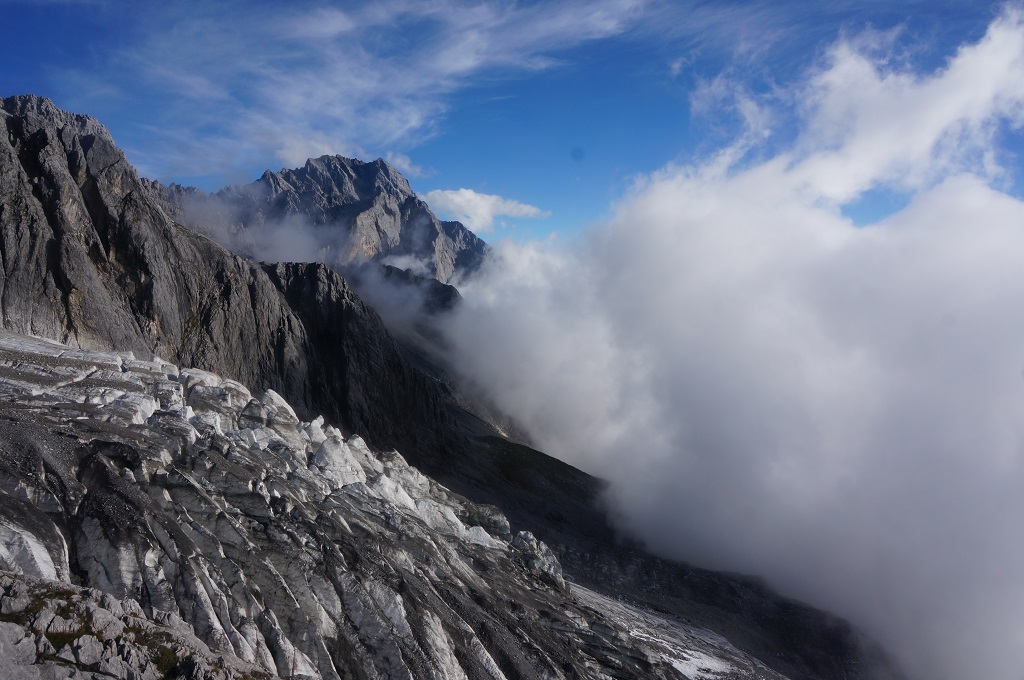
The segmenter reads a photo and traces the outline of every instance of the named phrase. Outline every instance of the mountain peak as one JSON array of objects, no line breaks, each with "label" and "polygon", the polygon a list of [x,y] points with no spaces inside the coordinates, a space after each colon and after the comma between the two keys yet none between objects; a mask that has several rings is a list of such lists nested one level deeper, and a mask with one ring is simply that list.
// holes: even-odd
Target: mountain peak
[{"label": "mountain peak", "polygon": [[319,188],[327,192],[335,190],[353,194],[364,200],[380,193],[386,193],[405,199],[414,194],[406,178],[396,169],[381,158],[368,162],[339,155],[324,155],[319,157],[308,159],[301,168],[283,169],[276,174],[286,179],[290,185],[307,188]]},{"label": "mountain peak", "polygon": [[25,94],[0,98],[0,109],[10,115],[33,123],[33,127],[54,127],[61,129],[69,126],[80,135],[94,135],[101,136],[113,144],[113,140],[107,128],[92,117],[82,114],[71,113],[59,108],[52,100],[46,97],[32,94]]},{"label": "mountain peak", "polygon": [[227,230],[234,239],[239,224],[251,247],[249,254],[259,259],[275,259],[279,253],[264,251],[256,241],[262,237],[274,243],[280,229],[305,228],[309,239],[317,243],[318,253],[308,255],[339,267],[357,266],[373,261],[410,262],[442,283],[447,283],[457,275],[471,273],[480,265],[487,251],[486,244],[458,222],[441,222],[417,196],[401,172],[381,158],[369,162],[338,155],[325,155],[309,159],[300,167],[266,172],[250,185],[227,187],[208,200],[218,202],[217,210],[206,209],[199,211],[206,221],[215,213],[229,215],[227,224],[205,224],[200,220],[195,220],[194,228],[222,235]]}]

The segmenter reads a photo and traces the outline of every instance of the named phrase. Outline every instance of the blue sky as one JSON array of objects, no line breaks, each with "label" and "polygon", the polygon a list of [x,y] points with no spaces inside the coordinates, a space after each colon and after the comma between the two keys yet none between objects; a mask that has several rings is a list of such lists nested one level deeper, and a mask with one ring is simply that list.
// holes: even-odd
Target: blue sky
[{"label": "blue sky", "polygon": [[[671,163],[689,163],[715,152],[748,123],[739,103],[754,101],[763,115],[770,115],[770,131],[750,153],[763,156],[793,136],[795,104],[791,93],[821,61],[829,46],[844,36],[883,35],[888,57],[925,71],[941,66],[958,44],[978,39],[1001,5],[982,2],[670,2],[627,0],[548,2],[292,2],[171,2],[154,5],[101,0],[27,2],[0,0],[4,21],[0,28],[0,92],[48,95],[64,108],[93,115],[105,123],[143,175],[214,190],[325,153],[387,158],[407,172],[417,192],[431,197],[439,212],[462,217],[487,238],[527,239],[573,233],[603,218],[638,178]],[[879,194],[850,207],[851,217],[870,221],[900,199]],[[431,193],[463,189],[460,195]]]}]

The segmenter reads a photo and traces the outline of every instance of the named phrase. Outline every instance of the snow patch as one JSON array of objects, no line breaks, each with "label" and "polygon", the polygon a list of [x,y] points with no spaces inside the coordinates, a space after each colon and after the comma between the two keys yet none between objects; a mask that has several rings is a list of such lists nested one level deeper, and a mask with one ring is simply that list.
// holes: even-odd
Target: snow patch
[{"label": "snow patch", "polygon": [[677,670],[691,680],[698,680],[713,679],[721,675],[733,671],[733,666],[725,662],[697,651],[690,651],[682,653],[688,658],[680,659],[673,659],[666,657],[667,661]]},{"label": "snow patch", "polygon": [[56,567],[46,547],[33,534],[14,524],[0,519],[0,563],[7,569],[30,576],[47,579],[58,579]]}]

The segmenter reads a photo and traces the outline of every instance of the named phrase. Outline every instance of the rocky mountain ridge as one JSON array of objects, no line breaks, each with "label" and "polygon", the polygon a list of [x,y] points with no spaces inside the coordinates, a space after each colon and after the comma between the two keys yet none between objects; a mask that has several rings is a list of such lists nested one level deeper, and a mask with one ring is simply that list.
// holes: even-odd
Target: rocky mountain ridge
[{"label": "rocky mountain ridge", "polygon": [[[195,367],[259,391],[272,390],[293,406],[298,419],[310,423],[320,414],[337,426],[344,442],[357,434],[375,451],[398,450],[422,472],[477,504],[496,504],[515,530],[528,528],[549,545],[574,582],[601,597],[620,596],[676,621],[686,619],[725,638],[787,678],[898,678],[882,653],[841,620],[782,598],[751,579],[706,571],[658,559],[617,538],[600,505],[601,483],[563,463],[508,440],[457,403],[441,375],[424,373],[410,362],[376,315],[334,271],[321,264],[260,264],[230,252],[172,219],[165,196],[135,173],[104,128],[90,118],[62,112],[47,99],[27,96],[0,99],[0,310],[3,329],[63,341],[84,350],[132,352],[145,361],[161,355],[174,365]],[[7,431],[13,457],[32,452],[31,438],[45,433],[15,419]],[[222,481],[210,466],[191,472],[198,486],[215,490]],[[115,473],[134,469],[132,461],[103,453]],[[0,484],[0,499],[17,492],[20,483]]]},{"label": "rocky mountain ridge", "polygon": [[444,284],[478,269],[488,249],[485,243],[460,223],[439,220],[424,202],[417,197],[404,176],[381,158],[369,163],[347,157],[325,155],[308,161],[300,168],[269,171],[248,185],[228,187],[211,195],[194,188],[152,184],[167,210],[185,224],[207,234],[236,251],[262,259],[277,258],[281,243],[280,234],[285,231],[292,242],[298,233],[308,234],[310,242],[306,256],[343,270],[372,262],[397,265],[401,269],[411,268]]},{"label": "rocky mountain ridge", "polygon": [[147,183],[140,179],[103,127],[88,117],[65,114],[44,98],[13,96],[0,105],[0,255],[4,273],[0,283],[0,313],[5,329],[99,349],[114,349],[165,356],[178,363],[213,370],[243,382],[277,390],[305,414],[320,413],[369,438],[377,446],[436,452],[448,437],[429,424],[452,418],[444,389],[410,367],[378,318],[336,273],[320,264],[262,265],[236,255],[168,218]]}]

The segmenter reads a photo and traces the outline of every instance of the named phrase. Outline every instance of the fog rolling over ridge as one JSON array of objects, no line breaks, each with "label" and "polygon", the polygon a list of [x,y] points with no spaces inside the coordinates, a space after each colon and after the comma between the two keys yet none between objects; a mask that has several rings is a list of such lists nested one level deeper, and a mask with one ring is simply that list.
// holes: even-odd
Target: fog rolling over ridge
[{"label": "fog rolling over ridge", "polygon": [[[621,528],[662,554],[704,566],[761,575],[784,592],[847,617],[883,643],[915,679],[1020,678],[1024,673],[1024,546],[1015,539],[1024,508],[1024,203],[1008,191],[1015,179],[1000,165],[999,136],[1024,124],[1024,23],[1019,9],[1005,9],[979,41],[962,47],[936,72],[916,73],[892,55],[892,35],[863,34],[839,40],[797,85],[762,98],[723,78],[704,96],[747,121],[730,145],[699,161],[670,166],[639,180],[608,220],[571,242],[500,242],[475,276],[452,280],[465,299],[441,324],[461,381],[525,427],[536,447],[611,481],[608,502]],[[241,246],[258,259],[325,259],[324,234],[302,221],[265,221]],[[861,224],[848,217],[880,197],[897,197],[900,209]],[[798,132],[789,144],[770,146],[772,122],[788,115],[799,119]],[[388,298],[382,285],[370,296],[376,306]],[[429,270],[403,253],[397,264]],[[240,248],[230,231],[217,236]]]},{"label": "fog rolling over ridge", "polygon": [[[725,100],[748,114],[748,128],[733,144],[698,163],[668,167],[638,182],[610,219],[573,243],[503,243],[478,276],[459,285],[465,300],[449,328],[459,371],[531,432],[538,447],[611,481],[610,499],[621,525],[663,554],[708,566],[761,574],[785,592],[849,617],[881,640],[916,678],[1019,678],[1024,671],[1024,545],[1017,539],[1024,501],[1024,202],[1003,191],[1011,182],[994,151],[1000,131],[1024,124],[1024,28],[1019,10],[1007,10],[977,43],[964,46],[940,70],[922,74],[894,68],[878,35],[840,40],[796,88],[766,103],[736,87]],[[768,153],[761,145],[780,99],[801,117],[800,133],[788,147]],[[881,221],[857,226],[843,210],[882,191],[906,198],[906,205]]]}]

